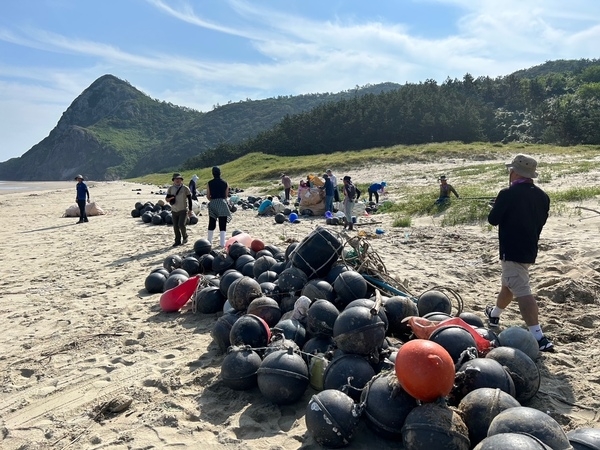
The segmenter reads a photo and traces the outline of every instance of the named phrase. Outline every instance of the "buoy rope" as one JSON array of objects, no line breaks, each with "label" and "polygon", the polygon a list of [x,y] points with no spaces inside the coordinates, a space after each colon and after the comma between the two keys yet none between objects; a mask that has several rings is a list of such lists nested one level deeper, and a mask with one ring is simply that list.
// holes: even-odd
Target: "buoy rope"
[{"label": "buoy rope", "polygon": [[292,346],[286,346],[284,345],[280,347],[274,346],[257,347],[253,347],[249,345],[233,345],[228,348],[226,353],[228,354],[235,351],[252,351],[259,352],[268,350],[277,351],[283,350],[288,352],[291,351],[301,356],[305,356],[319,359],[323,361],[331,361],[326,357],[318,354],[305,352]]},{"label": "buoy rope", "polygon": [[333,251],[332,254],[322,265],[315,269],[310,264],[298,251],[298,248],[301,247],[302,243],[307,242],[313,236],[320,233],[320,227],[319,227],[303,240],[293,252],[295,257],[300,258],[307,267],[311,270],[311,274],[307,274],[309,278],[313,276],[317,276],[320,270],[327,267],[331,265],[331,260],[334,256],[336,261],[339,257],[340,249],[335,247],[328,239],[324,239],[327,246]]},{"label": "buoy rope", "polygon": [[[430,291],[435,290],[442,292],[445,290],[449,292],[454,298],[456,305],[452,305],[456,307],[457,311],[455,315],[456,317],[460,315],[463,311],[464,307],[464,303],[462,298],[459,293],[452,288],[445,286],[435,286],[430,289],[424,292],[423,294]],[[453,300],[450,298],[451,302]]]}]

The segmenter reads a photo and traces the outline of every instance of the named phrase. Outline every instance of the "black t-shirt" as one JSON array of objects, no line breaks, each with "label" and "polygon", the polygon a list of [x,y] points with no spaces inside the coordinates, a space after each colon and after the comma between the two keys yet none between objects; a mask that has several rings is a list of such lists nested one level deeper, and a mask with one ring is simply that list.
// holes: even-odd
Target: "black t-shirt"
[{"label": "black t-shirt", "polygon": [[219,178],[217,179],[213,179],[208,182],[210,193],[211,199],[216,199],[220,198],[224,199],[226,198],[227,182]]},{"label": "black t-shirt", "polygon": [[498,225],[500,259],[510,261],[522,263],[534,263],[537,256],[539,237],[548,217],[550,199],[546,193],[532,183],[517,183],[500,191],[488,216],[488,222],[492,225]]}]

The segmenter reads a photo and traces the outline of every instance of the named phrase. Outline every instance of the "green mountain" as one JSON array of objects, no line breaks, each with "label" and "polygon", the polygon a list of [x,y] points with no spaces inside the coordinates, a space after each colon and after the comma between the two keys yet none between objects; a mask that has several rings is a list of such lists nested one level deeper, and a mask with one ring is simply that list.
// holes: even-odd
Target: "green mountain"
[{"label": "green mountain", "polygon": [[461,80],[449,78],[440,84],[433,80],[402,85],[391,83],[364,86],[341,92],[278,97],[255,101],[248,100],[215,107],[213,111],[203,113],[150,98],[126,82],[111,75],[102,76],[73,101],[49,135],[20,157],[0,163],[0,180],[68,180],[81,172],[87,179],[110,180],[142,176],[151,173],[201,168],[224,163],[254,152],[281,155],[308,155],[382,147],[452,141],[469,142],[521,142],[566,145],[600,145],[600,60],[554,60],[502,77],[473,77],[467,73]]},{"label": "green mountain", "polygon": [[111,180],[139,176],[154,172],[178,169],[187,160],[223,143],[236,144],[274,126],[286,116],[307,111],[319,105],[359,95],[384,92],[399,88],[398,84],[386,83],[334,94],[310,94],[298,96],[287,96],[256,101],[249,100],[216,107],[212,112],[204,113],[153,99],[126,82],[111,75],[104,75],[95,81],[77,97],[63,114],[58,123],[48,136],[20,157],[0,163],[0,180],[68,180],[80,173],[92,180]]}]

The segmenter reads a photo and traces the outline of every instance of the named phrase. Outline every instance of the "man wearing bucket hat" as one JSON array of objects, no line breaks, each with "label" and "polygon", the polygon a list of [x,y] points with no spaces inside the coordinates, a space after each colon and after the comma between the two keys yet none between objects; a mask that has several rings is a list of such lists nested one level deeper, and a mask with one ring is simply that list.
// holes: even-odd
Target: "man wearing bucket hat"
[{"label": "man wearing bucket hat", "polygon": [[179,173],[174,173],[172,178],[173,184],[167,191],[165,199],[171,206],[171,210],[175,240],[173,247],[179,246],[187,243],[188,239],[186,224],[188,218],[192,213],[192,196],[189,188],[183,184],[183,176]]},{"label": "man wearing bucket hat", "polygon": [[79,207],[80,212],[78,224],[80,223],[89,222],[86,212],[85,208],[86,206],[86,202],[89,203],[90,199],[89,191],[87,186],[82,175],[78,174],[74,179],[77,181],[76,188],[76,202]]},{"label": "man wearing bucket hat", "polygon": [[488,222],[492,225],[498,225],[499,251],[502,268],[502,285],[494,307],[487,306],[485,312],[491,327],[498,327],[501,314],[515,298],[522,316],[530,331],[538,341],[540,351],[553,351],[553,343],[543,334],[538,317],[538,306],[531,290],[529,278],[529,268],[537,258],[539,237],[548,217],[550,202],[549,196],[532,182],[537,176],[537,161],[529,155],[519,154],[511,162],[506,164],[509,174],[510,187],[500,190],[488,216]]}]

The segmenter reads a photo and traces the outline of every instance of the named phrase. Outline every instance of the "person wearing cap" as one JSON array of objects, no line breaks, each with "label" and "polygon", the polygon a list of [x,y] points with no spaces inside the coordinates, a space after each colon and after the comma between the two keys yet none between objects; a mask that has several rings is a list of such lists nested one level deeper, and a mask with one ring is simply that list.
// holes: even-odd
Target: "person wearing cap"
[{"label": "person wearing cap", "polygon": [[227,182],[221,178],[221,169],[216,165],[212,170],[213,179],[208,182],[206,196],[209,201],[208,206],[209,217],[208,226],[208,240],[211,244],[218,219],[220,234],[219,242],[221,247],[225,247],[226,228],[228,223],[232,220],[231,212],[228,205],[227,200],[229,196],[229,187]]},{"label": "person wearing cap", "polygon": [[386,183],[387,182],[383,181],[380,183],[375,183],[371,184],[368,188],[369,198],[369,202],[372,202],[373,195],[375,198],[375,203],[379,203],[379,193],[381,192],[383,193],[385,186],[386,188]]},{"label": "person wearing cap", "polygon": [[172,179],[173,185],[168,188],[165,198],[167,202],[171,204],[171,210],[175,240],[173,247],[179,246],[187,243],[188,239],[186,224],[188,217],[192,215],[192,196],[189,188],[183,184],[184,177],[179,173],[174,173]]},{"label": "person wearing cap", "polygon": [[79,207],[80,212],[78,224],[80,223],[89,222],[86,212],[85,208],[86,204],[90,202],[90,196],[88,188],[86,184],[82,175],[79,174],[73,179],[77,181],[76,188],[76,202]]},{"label": "person wearing cap", "polygon": [[340,199],[338,187],[337,177],[333,174],[331,169],[327,169],[326,172],[333,185],[334,189],[334,201],[339,203]]},{"label": "person wearing cap", "polygon": [[545,336],[539,323],[539,312],[537,303],[530,286],[529,267],[535,262],[538,251],[538,241],[549,214],[550,200],[547,194],[533,183],[533,179],[537,177],[537,161],[529,155],[519,154],[507,165],[510,185],[499,192],[488,216],[488,221],[491,225],[498,226],[499,252],[502,267],[501,288],[494,306],[488,305],[485,310],[490,327],[498,327],[501,314],[515,298],[522,316],[530,331],[538,341],[540,351],[553,351],[553,343]]},{"label": "person wearing cap", "polygon": [[353,184],[350,176],[347,175],[343,177],[343,188],[344,198],[343,202],[345,218],[344,230],[347,226],[350,231],[354,230],[353,229],[353,225],[352,218],[353,209],[356,196],[356,188]]},{"label": "person wearing cap", "polygon": [[281,183],[283,184],[285,196],[284,202],[289,202],[290,200],[291,187],[292,183],[291,178],[285,173],[281,173]]},{"label": "person wearing cap", "polygon": [[198,200],[197,195],[197,182],[199,178],[196,174],[194,174],[191,179],[188,186],[191,193],[192,199],[193,200]]},{"label": "person wearing cap", "polygon": [[323,174],[324,182],[324,186],[320,188],[325,192],[325,211],[333,212],[334,190],[333,184],[327,173]]},{"label": "person wearing cap", "polygon": [[440,192],[439,197],[434,204],[441,204],[449,201],[450,197],[450,193],[453,193],[459,199],[459,195],[453,186],[448,183],[445,175],[441,175],[438,180],[440,183]]}]

